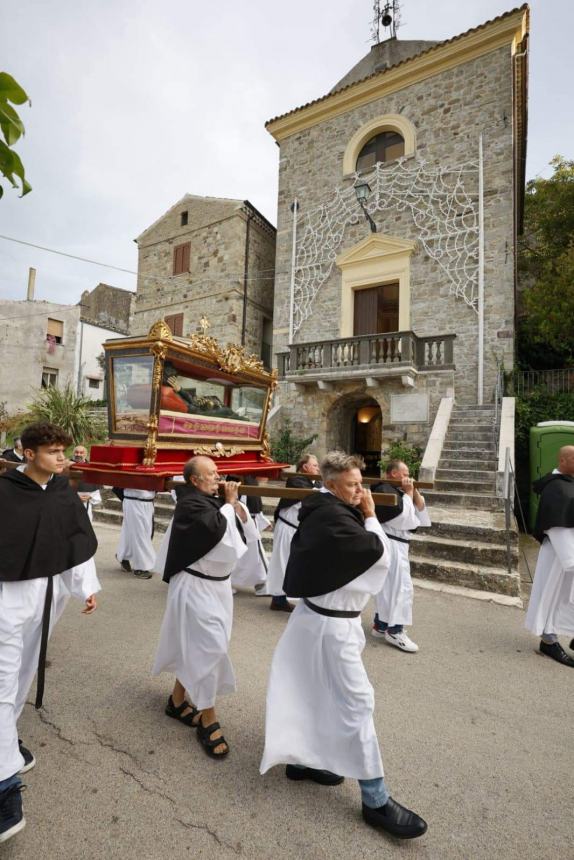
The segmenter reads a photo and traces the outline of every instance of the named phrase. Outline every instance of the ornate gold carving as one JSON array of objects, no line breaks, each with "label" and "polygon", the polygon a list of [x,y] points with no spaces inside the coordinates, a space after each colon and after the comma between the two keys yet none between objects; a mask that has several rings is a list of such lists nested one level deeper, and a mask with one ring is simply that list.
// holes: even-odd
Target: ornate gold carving
[{"label": "ornate gold carving", "polygon": [[173,340],[173,335],[165,320],[161,319],[153,324],[149,331],[148,336],[150,338],[156,338],[171,341]]},{"label": "ornate gold carving", "polygon": [[207,332],[211,325],[208,318],[203,314],[199,321],[199,326],[201,330],[203,336],[207,336]]},{"label": "ornate gold carving", "polygon": [[154,343],[151,347],[151,351],[155,357],[152,380],[152,387],[154,391],[158,389],[161,384],[163,368],[163,362],[167,353],[167,347],[161,343]]},{"label": "ornate gold carving", "polygon": [[269,435],[267,431],[264,432],[262,443],[262,448],[261,453],[262,459],[268,461],[272,461],[270,446],[270,442]]},{"label": "ornate gold carving", "polygon": [[217,458],[222,457],[229,457],[245,453],[244,450],[236,446],[225,446],[222,442],[217,442],[211,447],[207,445],[193,448],[193,453],[196,455],[204,455]]},{"label": "ornate gold carving", "polygon": [[144,451],[143,462],[143,466],[153,466],[155,462],[157,454],[157,446],[158,420],[156,416],[151,415],[147,424],[148,435]]}]

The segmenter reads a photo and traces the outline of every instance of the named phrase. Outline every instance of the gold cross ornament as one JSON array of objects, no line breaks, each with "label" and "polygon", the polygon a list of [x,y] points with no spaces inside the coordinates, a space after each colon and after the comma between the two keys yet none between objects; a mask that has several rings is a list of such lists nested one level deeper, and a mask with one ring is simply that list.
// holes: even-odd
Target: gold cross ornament
[{"label": "gold cross ornament", "polygon": [[199,326],[204,336],[206,335],[208,330],[211,326],[211,324],[205,314],[200,318],[199,322]]}]

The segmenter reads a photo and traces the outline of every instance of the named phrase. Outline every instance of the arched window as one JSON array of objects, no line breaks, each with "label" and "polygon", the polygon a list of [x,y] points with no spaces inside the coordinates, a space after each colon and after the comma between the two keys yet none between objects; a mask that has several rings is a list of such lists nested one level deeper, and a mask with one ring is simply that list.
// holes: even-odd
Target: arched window
[{"label": "arched window", "polygon": [[405,141],[401,134],[395,131],[383,131],[370,138],[360,151],[357,159],[356,166],[356,171],[364,171],[372,169],[378,161],[384,163],[399,158],[405,154]]}]

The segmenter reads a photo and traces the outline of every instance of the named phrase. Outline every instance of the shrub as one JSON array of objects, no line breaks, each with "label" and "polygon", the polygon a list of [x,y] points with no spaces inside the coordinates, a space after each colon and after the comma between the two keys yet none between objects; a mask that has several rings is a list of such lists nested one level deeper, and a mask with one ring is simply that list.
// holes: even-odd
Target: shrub
[{"label": "shrub", "polygon": [[392,460],[401,460],[409,467],[410,475],[416,479],[418,476],[422,460],[422,452],[419,447],[410,445],[402,441],[398,441],[393,443],[386,449],[382,453],[382,457],[379,463],[382,472],[384,472],[388,463]]},{"label": "shrub", "polygon": [[293,432],[290,419],[285,419],[283,423],[276,433],[271,436],[270,444],[271,448],[271,455],[275,461],[283,463],[296,464],[306,449],[317,439],[318,433],[306,438],[298,436]]},{"label": "shrub", "polygon": [[76,394],[71,384],[69,383],[62,389],[51,387],[39,391],[28,408],[30,413],[29,418],[33,421],[47,421],[60,427],[68,433],[75,443],[84,442],[97,437],[101,438],[102,429],[93,421],[88,412],[92,405],[88,398]]}]

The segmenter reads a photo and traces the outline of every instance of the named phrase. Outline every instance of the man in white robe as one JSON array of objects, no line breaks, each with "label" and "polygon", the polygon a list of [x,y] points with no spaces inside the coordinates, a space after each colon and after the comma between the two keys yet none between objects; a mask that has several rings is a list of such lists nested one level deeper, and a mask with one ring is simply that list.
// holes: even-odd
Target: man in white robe
[{"label": "man in white robe", "polygon": [[22,435],[26,464],[23,471],[15,470],[0,477],[0,517],[3,527],[0,537],[0,843],[12,837],[25,826],[20,795],[21,783],[19,776],[36,765],[34,755],[19,741],[17,725],[35,674],[38,669],[37,709],[42,703],[47,642],[71,595],[85,602],[84,615],[92,614],[96,608],[95,594],[100,590],[94,562],[97,541],[85,511],[67,479],[61,476],[67,462],[63,450],[71,441],[61,429],[46,422],[26,427]]},{"label": "man in white robe", "polygon": [[293,780],[311,780],[323,785],[338,785],[346,775],[359,781],[363,804],[363,817],[368,823],[401,838],[414,838],[426,832],[427,825],[421,818],[392,799],[385,784],[383,767],[373,720],[374,694],[360,656],[366,642],[360,616],[370,597],[378,593],[388,570],[389,544],[377,519],[371,493],[362,487],[361,458],[332,451],[320,465],[325,489],[303,500],[298,533],[293,540],[284,583],[287,595],[304,597],[292,614],[273,656],[267,696],[265,746],[260,769],[262,774],[278,763],[286,763],[286,776]]},{"label": "man in white robe", "polygon": [[122,568],[128,572],[132,572],[138,579],[148,579],[152,577],[152,570],[155,566],[156,556],[152,541],[154,530],[154,509],[155,491],[128,488],[123,490],[122,497],[123,521],[116,556]]},{"label": "man in white robe", "polygon": [[[301,503],[294,500],[280,499],[274,514],[273,548],[269,564],[267,586],[268,592],[271,596],[270,609],[275,611],[292,612],[294,605],[288,601],[283,590],[283,582],[288,561],[291,543],[298,526],[298,519]],[[310,489],[320,486],[320,481],[316,480],[320,474],[319,464],[315,455],[309,453],[302,456],[296,466],[296,472],[301,472],[305,475],[294,475],[287,478],[286,487]]]},{"label": "man in white robe", "polygon": [[[73,482],[73,474],[71,477],[72,483],[85,507],[91,522],[93,521],[93,507],[102,503],[101,493],[99,487],[84,481]],[[80,464],[88,462],[87,455],[87,449],[82,445],[76,445],[74,449],[72,458],[75,463]]]},{"label": "man in white robe", "polygon": [[220,484],[216,465],[209,457],[196,456],[184,467],[185,490],[179,490],[175,513],[158,554],[158,567],[163,568],[163,580],[169,583],[167,603],[152,673],[170,672],[176,676],[175,684],[165,711],[167,715],[197,729],[197,736],[208,755],[218,759],[230,751],[216,716],[215,707],[217,697],[234,692],[236,688],[234,672],[228,653],[232,627],[233,603],[230,574],[237,561],[247,550],[246,542],[257,540],[258,534],[244,506],[239,502],[236,482],[223,482],[224,502],[217,496]]},{"label": "man in white robe", "polygon": [[392,517],[394,511],[383,507],[377,508],[376,513],[386,534],[392,543],[391,565],[383,587],[375,598],[376,611],[371,634],[377,638],[384,638],[387,643],[406,652],[417,653],[420,647],[408,637],[403,627],[412,625],[412,612],[414,593],[410,570],[409,553],[409,545],[412,538],[412,532],[420,526],[431,526],[431,521],[426,508],[424,498],[415,487],[407,465],[399,460],[392,460],[385,469],[387,478],[402,481],[401,487],[397,487],[384,481],[371,487],[373,492],[395,492],[399,497],[398,513]]},{"label": "man in white robe", "polygon": [[[261,538],[263,532],[271,527],[271,522],[263,513],[262,499],[257,496],[242,495],[239,500],[247,509],[258,534],[258,541],[250,541],[247,545],[247,551],[238,561],[231,573],[231,581],[232,589],[243,588],[253,588],[257,596],[268,595],[267,582],[268,564]],[[257,485],[257,478],[248,475],[241,481],[246,485]]]},{"label": "man in white robe", "polygon": [[[535,483],[534,490],[541,495],[534,534],[541,543],[525,624],[532,633],[541,637],[539,648],[541,653],[568,667],[574,667],[574,659],[568,655],[558,640],[559,635],[574,635],[574,446],[565,446],[560,449],[558,460],[558,468]],[[574,639],[569,646],[574,650]]]}]

